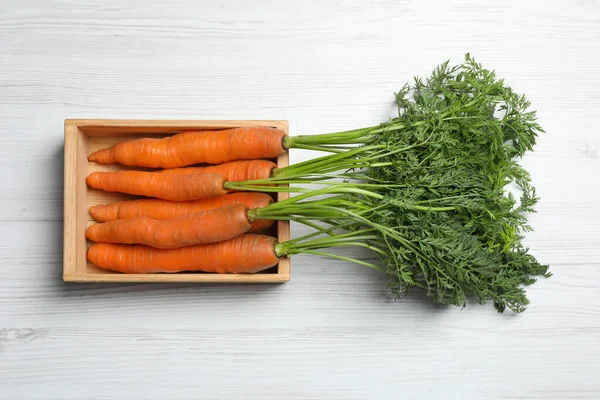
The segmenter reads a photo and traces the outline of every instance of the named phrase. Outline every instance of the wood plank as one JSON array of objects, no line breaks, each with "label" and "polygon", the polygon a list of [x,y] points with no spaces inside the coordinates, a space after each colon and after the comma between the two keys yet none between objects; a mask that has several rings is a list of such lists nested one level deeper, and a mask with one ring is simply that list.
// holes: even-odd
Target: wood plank
[{"label": "wood plank", "polygon": [[79,261],[77,256],[78,240],[78,232],[77,215],[71,211],[76,210],[78,205],[77,186],[77,164],[78,145],[77,140],[78,130],[76,126],[66,126],[64,136],[65,149],[64,156],[64,168],[65,172],[64,181],[64,199],[63,246],[64,274],[68,275],[73,274],[78,272],[77,266]]},{"label": "wood plank", "polygon": [[[600,395],[600,385],[582,369],[582,365],[599,366],[588,354],[600,351],[599,345],[591,332],[565,330],[559,334],[538,337],[528,327],[497,331],[478,326],[471,330],[444,323],[436,329],[419,326],[410,329],[392,329],[388,326],[341,328],[336,325],[303,329],[283,329],[275,326],[253,327],[249,329],[204,327],[200,329],[174,329],[163,326],[29,329],[13,329],[2,332],[2,344],[6,351],[3,358],[10,368],[3,370],[4,388],[17,399],[40,397],[62,399],[97,398],[160,399],[166,392],[173,398],[228,398],[251,399],[278,398],[316,399],[331,398],[357,399],[372,398],[394,399],[400,393],[408,398],[433,399],[441,398],[480,399],[508,398],[515,399],[563,399],[568,398],[591,399]],[[411,366],[408,371],[389,368],[398,362],[398,354],[413,354],[415,347],[429,350],[418,358],[410,358]],[[519,348],[524,341],[535,339],[536,346],[517,353],[513,351],[497,351],[494,357],[482,357],[481,350],[493,351],[499,342],[507,348]],[[265,376],[279,375],[277,385],[265,385]],[[78,379],[68,385],[60,384],[74,375]],[[566,359],[574,368],[559,369]],[[36,391],[22,381],[36,382]],[[446,378],[433,384],[429,380],[442,376]],[[498,373],[498,365],[511,366]],[[144,384],[150,379],[157,379],[153,385]],[[36,359],[36,368],[31,368],[31,359]],[[455,340],[459,333],[463,339]],[[72,348],[79,349],[77,356]]]},{"label": "wood plank", "polygon": [[[65,210],[65,216],[69,213],[75,213],[75,217],[77,222],[76,237],[77,254],[76,255],[76,275],[87,274],[86,259],[86,246],[85,231],[87,223],[88,208],[87,203],[87,195],[88,189],[85,180],[88,174],[88,163],[85,155],[88,153],[88,145],[87,136],[78,128],[76,128],[76,139],[77,147],[75,155],[76,177],[76,195],[77,203],[74,209]],[[64,272],[69,276],[68,269]]]},{"label": "wood plank", "polygon": [[124,133],[141,134],[145,135],[162,136],[190,130],[211,130],[224,129],[234,127],[257,126],[267,126],[287,130],[288,125],[287,121],[267,120],[159,120],[155,119],[143,120],[121,119],[88,119],[82,120],[74,119],[70,119],[65,122],[73,124],[89,136],[99,136],[106,137],[111,135],[120,136]]}]

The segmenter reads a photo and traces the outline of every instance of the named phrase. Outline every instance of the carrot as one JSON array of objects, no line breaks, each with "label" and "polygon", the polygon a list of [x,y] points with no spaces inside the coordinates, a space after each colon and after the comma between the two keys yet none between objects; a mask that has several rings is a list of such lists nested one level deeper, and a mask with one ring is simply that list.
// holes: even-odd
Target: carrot
[{"label": "carrot", "polygon": [[274,158],[284,154],[285,150],[282,142],[286,135],[282,130],[269,127],[241,127],[231,129],[182,132],[166,138],[144,138],[122,141],[110,147],[95,152],[88,156],[88,160],[104,164],[120,163],[124,165],[157,168],[173,168],[197,164],[220,164],[231,161],[240,160]]},{"label": "carrot", "polygon": [[126,273],[175,273],[183,271],[200,271],[212,273],[232,273],[241,274],[258,272],[277,265],[279,258],[275,252],[276,238],[267,235],[243,234],[232,239],[215,243],[190,246],[174,249],[158,249],[143,245],[134,245],[103,243],[94,244],[88,250],[87,259],[93,264],[101,268]]},{"label": "carrot", "polygon": [[86,182],[90,187],[111,192],[118,192],[175,201],[184,201],[202,199],[226,194],[228,190],[224,189],[225,180],[222,176],[214,174],[207,174],[199,172],[188,174],[162,174],[158,172],[136,171],[119,171],[115,172],[94,172],[87,177]]},{"label": "carrot", "polygon": [[[269,194],[258,192],[238,192],[204,199],[180,202],[158,199],[141,199],[121,201],[90,207],[89,212],[93,219],[98,222],[105,222],[120,219],[126,219],[138,217],[146,217],[161,220],[192,214],[223,207],[233,204],[243,204],[252,209],[265,207],[274,202]],[[248,232],[258,232],[272,226],[274,220],[264,220],[258,219],[253,222]]]},{"label": "carrot", "polygon": [[192,167],[170,168],[159,171],[166,174],[179,173],[190,173],[199,172],[222,175],[227,181],[234,182],[241,182],[251,180],[267,179],[271,177],[272,171],[278,166],[274,163],[267,160],[241,160],[237,161],[233,161],[217,165],[213,165],[204,167]]},{"label": "carrot", "polygon": [[86,231],[86,238],[95,242],[130,244],[142,244],[157,248],[175,248],[200,244],[212,243],[227,240],[247,232],[252,226],[247,214],[249,209],[246,205],[235,204],[202,212],[164,220],[158,220],[146,217],[139,217],[93,224]]}]

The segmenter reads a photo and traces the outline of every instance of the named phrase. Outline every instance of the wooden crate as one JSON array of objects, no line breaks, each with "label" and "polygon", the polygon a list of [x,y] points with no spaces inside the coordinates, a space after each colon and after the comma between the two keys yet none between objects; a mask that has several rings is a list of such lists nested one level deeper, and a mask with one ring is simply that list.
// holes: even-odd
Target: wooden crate
[{"label": "wooden crate", "polygon": [[[102,165],[88,161],[87,156],[93,151],[110,146],[119,141],[132,138],[147,137],[164,137],[186,130],[222,129],[245,126],[269,126],[279,128],[288,134],[288,122],[283,120],[112,120],[66,119],[64,126],[64,239],[63,280],[71,282],[283,282],[290,280],[290,261],[288,257],[282,257],[276,267],[254,274],[225,274],[189,272],[152,274],[123,274],[100,269],[87,261],[86,256],[87,250],[91,244],[85,237],[85,229],[94,222],[89,213],[89,206],[130,198],[133,196],[90,189],[85,180],[89,173],[96,171],[112,171],[129,167],[117,165]],[[270,233],[277,237],[280,242],[288,240],[290,236],[289,221],[276,221]],[[280,168],[289,164],[288,152],[274,161]],[[278,193],[274,195],[276,202],[290,197],[288,193]]]}]

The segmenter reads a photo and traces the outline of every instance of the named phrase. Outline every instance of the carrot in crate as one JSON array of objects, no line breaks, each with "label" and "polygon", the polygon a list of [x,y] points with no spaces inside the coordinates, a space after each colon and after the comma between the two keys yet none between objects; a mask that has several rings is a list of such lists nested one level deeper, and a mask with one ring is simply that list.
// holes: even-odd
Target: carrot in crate
[{"label": "carrot in crate", "polygon": [[[237,192],[204,199],[179,202],[159,199],[141,199],[121,201],[90,207],[89,213],[96,222],[105,222],[120,219],[126,219],[138,217],[146,217],[161,220],[192,214],[236,204],[243,204],[252,209],[267,206],[273,202],[273,198],[266,193],[254,192]],[[259,232],[273,225],[272,220],[255,219],[248,232]]]},{"label": "carrot in crate", "polygon": [[[107,191],[119,192],[176,201],[183,201],[200,199],[209,196],[215,196],[214,192],[208,191],[201,197],[197,197],[199,190],[198,183],[202,174],[218,175],[230,182],[258,181],[264,179],[269,179],[274,171],[279,171],[275,163],[267,160],[242,160],[204,167],[186,167],[167,169],[156,171],[138,171],[134,170],[107,172],[94,172],[88,176],[87,182],[90,187]],[[175,189],[178,185],[183,185],[179,190]],[[208,182],[206,176],[201,182]],[[170,185],[173,190],[167,190]],[[228,192],[235,192],[235,189]]]},{"label": "carrot in crate", "polygon": [[158,249],[143,245],[133,245],[102,243],[92,245],[88,250],[87,259],[93,264],[101,268],[126,273],[146,274],[151,273],[175,273],[183,271],[197,271],[217,273],[253,273],[273,267],[279,262],[279,258],[275,251],[277,241],[274,237],[266,235],[244,234],[229,240],[208,244],[204,244],[173,249]]},{"label": "carrot in crate", "polygon": [[286,153],[283,143],[286,133],[282,130],[270,127],[258,127],[254,126],[217,130],[190,131],[182,132],[169,137],[161,138],[143,138],[129,140],[117,143],[110,147],[95,152],[88,156],[88,160],[104,164],[119,163],[123,165],[156,168],[173,168],[199,164],[220,164],[231,161],[240,160],[276,158]]},{"label": "carrot in crate", "polygon": [[166,174],[158,172],[140,171],[130,170],[128,171],[104,172],[93,172],[86,179],[87,184],[92,188],[112,192],[117,192],[135,195],[151,197],[175,201],[184,201],[202,199],[227,194],[227,190],[224,188],[225,178],[221,175],[196,172],[189,174]]}]

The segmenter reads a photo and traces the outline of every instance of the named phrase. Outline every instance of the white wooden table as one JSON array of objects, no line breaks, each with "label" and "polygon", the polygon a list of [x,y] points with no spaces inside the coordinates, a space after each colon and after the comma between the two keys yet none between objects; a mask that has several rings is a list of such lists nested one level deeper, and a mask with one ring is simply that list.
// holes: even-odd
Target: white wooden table
[{"label": "white wooden table", "polygon": [[[0,8],[0,399],[120,399],[214,398],[218,399],[313,398],[393,399],[600,398],[600,30],[600,2],[591,0],[523,1],[334,1],[310,2],[82,1],[2,0]],[[292,135],[348,129],[376,124],[395,114],[392,94],[415,75],[425,75],[442,60],[459,61],[467,51],[530,98],[546,131],[534,152],[524,160],[542,199],[531,223],[536,231],[526,238],[533,252],[555,275],[527,289],[532,304],[524,314],[497,314],[490,305],[440,310],[418,295],[396,303],[387,292],[385,277],[364,267],[306,256],[293,258],[291,282],[280,285],[109,284],[103,285],[64,284],[61,279],[63,119],[72,118],[288,119]],[[291,154],[291,163],[315,156],[310,151]],[[306,231],[292,224],[293,237]]]}]

